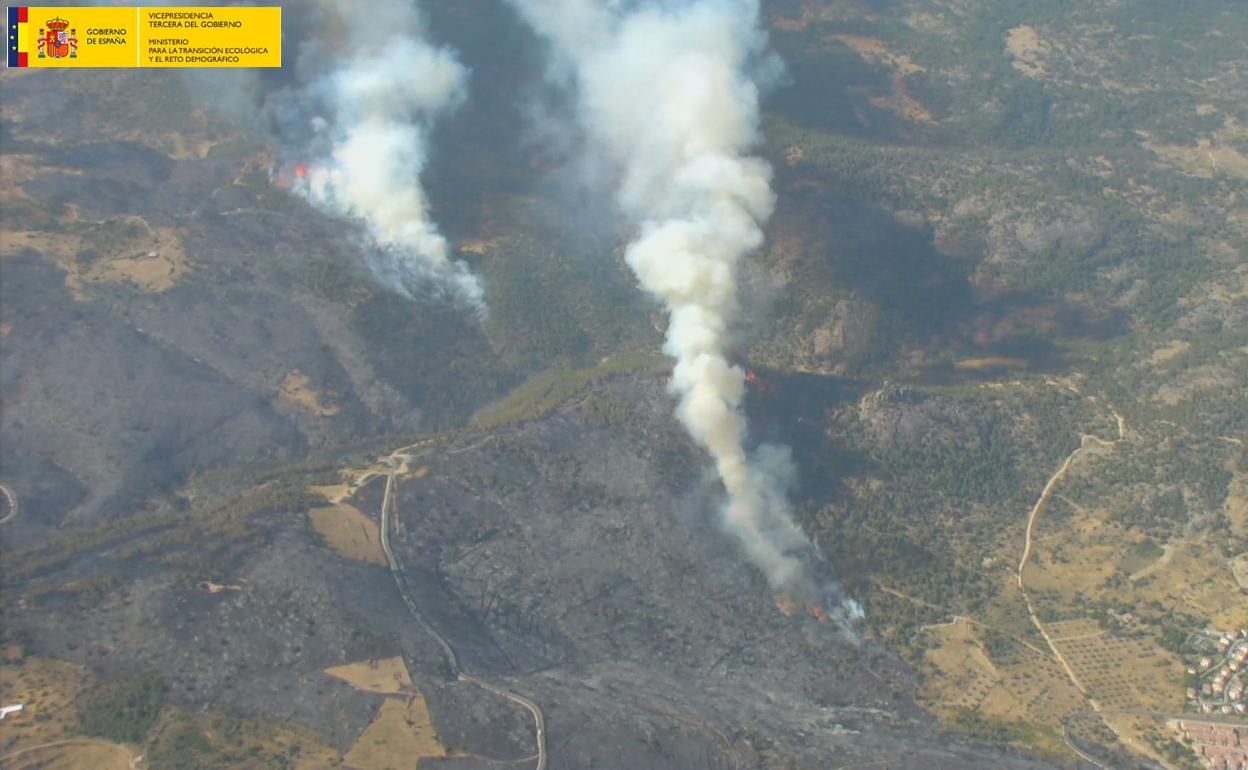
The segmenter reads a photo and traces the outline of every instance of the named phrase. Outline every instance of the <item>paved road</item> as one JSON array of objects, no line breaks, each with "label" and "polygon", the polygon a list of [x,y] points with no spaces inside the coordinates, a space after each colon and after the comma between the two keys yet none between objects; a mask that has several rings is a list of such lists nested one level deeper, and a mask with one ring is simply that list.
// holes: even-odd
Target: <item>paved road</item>
[{"label": "paved road", "polygon": [[389,517],[392,506],[393,492],[395,480],[395,458],[393,454],[389,459],[390,470],[388,474],[382,502],[380,530],[381,543],[386,560],[395,580],[401,597],[408,609],[422,627],[440,646],[453,678],[460,677],[460,668],[457,655],[452,645],[426,618],[408,592],[401,566],[393,554],[389,542]]},{"label": "paved road", "polygon": [[[1236,652],[1245,642],[1241,640],[1236,640],[1207,668],[1201,672],[1200,677],[1201,682],[1205,675],[1211,675],[1224,666],[1229,665]],[[1232,705],[1232,701],[1227,696],[1227,692],[1235,681],[1244,677],[1248,672],[1240,670],[1231,675],[1222,691],[1222,700],[1206,700],[1200,695],[1199,703],[1211,703],[1215,708]]]},{"label": "paved road", "polygon": [[472,684],[520,705],[527,709],[534,718],[537,749],[537,770],[545,770],[547,762],[545,746],[545,730],[544,715],[537,703],[520,695],[504,690],[467,674],[461,674],[459,680]]},{"label": "paved road", "polygon": [[408,446],[391,454],[387,460],[389,468],[382,502],[380,527],[382,548],[404,603],[418,622],[438,643],[455,679],[478,687],[521,706],[528,710],[534,719],[537,758],[536,770],[546,770],[547,762],[544,715],[539,705],[531,700],[463,672],[453,645],[426,618],[408,592],[401,568],[391,549],[389,542],[389,519],[393,506],[396,474],[398,469],[398,459]]},{"label": "paved road", "polygon": [[1069,721],[1076,717],[1095,716],[1093,717],[1118,716],[1145,717],[1164,720],[1180,720],[1193,723],[1209,723],[1243,728],[1244,723],[1242,719],[1234,717],[1224,717],[1220,715],[1212,715],[1163,711],[1156,711],[1145,709],[1105,709],[1103,710],[1081,710],[1066,715],[1062,721],[1063,736],[1068,746],[1086,761],[1103,770],[1112,770],[1110,768],[1083,752],[1074,745],[1069,736]]}]

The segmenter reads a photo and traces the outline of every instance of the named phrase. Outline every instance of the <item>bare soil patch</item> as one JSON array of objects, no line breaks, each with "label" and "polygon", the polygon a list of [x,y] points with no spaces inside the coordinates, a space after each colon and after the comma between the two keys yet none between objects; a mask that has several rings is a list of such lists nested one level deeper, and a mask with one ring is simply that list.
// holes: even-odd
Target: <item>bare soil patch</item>
[{"label": "bare soil patch", "polygon": [[1248,157],[1232,147],[1215,143],[1208,139],[1200,139],[1195,146],[1161,144],[1150,141],[1143,142],[1146,148],[1178,167],[1182,172],[1191,176],[1210,178],[1222,173],[1242,179],[1248,179]]},{"label": "bare soil patch", "polygon": [[318,416],[327,417],[338,414],[341,410],[338,405],[326,402],[322,394],[312,387],[310,378],[302,372],[295,370],[287,374],[278,387],[279,401],[287,407],[304,411]]},{"label": "bare soil patch", "polygon": [[1047,71],[1047,58],[1051,51],[1049,44],[1042,39],[1034,28],[1028,25],[1021,25],[1007,31],[1006,48],[1013,60],[1012,65],[1024,74],[1034,78],[1043,78]]},{"label": "bare soil patch", "polygon": [[1154,351],[1149,359],[1153,365],[1161,365],[1177,358],[1190,349],[1191,345],[1187,342],[1182,340],[1176,340]]},{"label": "bare soil patch", "polygon": [[997,368],[1016,369],[1025,369],[1029,367],[1030,363],[1026,358],[993,356],[981,358],[965,359],[955,362],[955,368],[969,370],[977,370]]}]

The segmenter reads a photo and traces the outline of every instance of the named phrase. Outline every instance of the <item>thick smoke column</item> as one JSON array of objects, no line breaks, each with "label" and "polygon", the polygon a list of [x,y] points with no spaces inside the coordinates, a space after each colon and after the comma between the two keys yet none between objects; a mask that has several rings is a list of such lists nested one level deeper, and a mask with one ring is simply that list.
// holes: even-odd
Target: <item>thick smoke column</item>
[{"label": "thick smoke column", "polygon": [[676,360],[671,388],[679,397],[678,415],[690,432],[711,453],[728,495],[724,523],[774,587],[809,595],[812,586],[804,564],[815,549],[794,520],[784,492],[792,474],[787,448],[763,447],[751,456],[746,449],[746,423],[742,408],[745,389],[744,372],[728,360],[729,333],[739,309],[737,277],[740,261],[763,242],[761,226],[773,210],[770,166],[746,153],[758,139],[758,91],[744,71],[761,60],[765,41],[757,26],[757,3],[752,0],[697,0],[666,7],[647,5],[626,12],[593,0],[512,0],[525,19],[545,38],[580,89],[582,123],[592,152],[605,154],[621,175],[617,195],[623,210],[640,224],[639,236],[627,247],[626,259],[644,288],[665,303],[671,316],[664,350]]},{"label": "thick smoke column", "polygon": [[[314,122],[319,141],[329,143],[327,158],[313,166],[298,189],[320,206],[364,221],[383,255],[373,264],[380,277],[397,290],[407,295],[407,279],[433,279],[436,284],[449,286],[480,313],[484,312],[482,285],[463,263],[450,259],[447,241],[432,220],[420,178],[429,154],[429,132],[437,118],[463,103],[467,71],[452,51],[425,43],[420,23],[410,4],[376,0],[350,3],[344,0],[333,4],[348,29],[357,31],[348,42],[346,61],[335,61],[332,69],[311,84],[306,91],[327,108]],[[339,53],[322,48],[312,50],[335,59]],[[374,20],[387,22],[380,32]]]}]

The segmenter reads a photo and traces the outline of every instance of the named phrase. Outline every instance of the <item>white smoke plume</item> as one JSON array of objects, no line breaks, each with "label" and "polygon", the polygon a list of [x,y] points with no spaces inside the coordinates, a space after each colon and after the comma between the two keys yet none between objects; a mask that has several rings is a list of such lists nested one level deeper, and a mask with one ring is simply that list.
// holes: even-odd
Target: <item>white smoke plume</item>
[{"label": "white smoke plume", "polygon": [[711,453],[727,493],[723,523],[775,588],[810,595],[813,586],[806,562],[816,551],[794,519],[785,493],[793,472],[787,448],[765,446],[750,455],[743,407],[744,371],[729,360],[730,334],[739,311],[738,273],[742,260],[763,243],[762,227],[774,206],[769,164],[747,153],[758,140],[759,93],[746,71],[764,61],[765,35],[758,29],[756,0],[690,0],[662,5],[581,0],[511,0],[524,19],[550,43],[562,72],[579,86],[581,123],[591,152],[604,153],[619,175],[617,198],[623,210],[639,224],[639,234],[626,250],[626,258],[643,288],[664,302],[671,316],[664,350],[676,360],[671,388],[679,398],[678,415],[693,437]]},{"label": "white smoke plume", "polygon": [[452,259],[447,241],[433,221],[420,179],[430,153],[429,134],[436,120],[464,102],[468,72],[452,50],[425,42],[421,21],[411,4],[382,0],[328,2],[337,15],[347,38],[345,52],[325,46],[313,46],[311,56],[329,56],[331,69],[308,86],[309,93],[326,109],[312,121],[317,144],[329,145],[324,158],[313,160],[305,176],[293,187],[319,206],[364,221],[382,256],[373,263],[374,271],[395,290],[409,295],[408,282],[432,280],[435,285],[449,288],[479,314],[485,313],[482,285],[464,263]]}]

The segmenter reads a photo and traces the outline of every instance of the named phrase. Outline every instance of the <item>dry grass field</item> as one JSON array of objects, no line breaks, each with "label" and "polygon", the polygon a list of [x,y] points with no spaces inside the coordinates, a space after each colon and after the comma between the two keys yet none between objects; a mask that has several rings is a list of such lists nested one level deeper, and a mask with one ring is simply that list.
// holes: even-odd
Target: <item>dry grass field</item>
[{"label": "dry grass field", "polygon": [[393,697],[386,698],[373,721],[346,755],[345,765],[356,770],[407,770],[416,766],[421,758],[446,756],[446,748],[439,742],[423,697],[416,695],[406,699]]},{"label": "dry grass field", "polygon": [[8,655],[0,668],[0,701],[5,705],[21,703],[25,706],[23,711],[6,718],[0,731],[0,757],[33,746],[67,738],[77,724],[77,711],[74,705],[75,695],[94,681],[92,675],[83,667],[62,661],[33,657],[11,661]]},{"label": "dry grass field", "polygon": [[[1237,628],[1248,625],[1248,605],[1235,574],[1233,562],[1202,535],[1187,539],[1176,539],[1162,546],[1152,547],[1140,533],[1126,529],[1105,510],[1072,505],[1059,497],[1053,501],[1069,514],[1059,527],[1042,524],[1037,528],[1035,553],[1027,571],[1027,585],[1036,595],[1045,597],[1041,605],[1060,610],[1076,605],[1079,595],[1139,608],[1155,603],[1210,620],[1217,628]],[[1236,486],[1232,482],[1226,514],[1234,527],[1237,512],[1231,509],[1243,502],[1235,496]]]},{"label": "dry grass field", "polygon": [[166,707],[153,731],[148,751],[154,759],[159,758],[162,764],[193,746],[200,766],[225,767],[249,767],[248,757],[256,758],[255,766],[274,767],[281,761],[292,770],[329,770],[342,767],[342,756],[314,732],[289,724],[277,725],[261,720],[242,720],[213,712],[194,713],[179,707]]},{"label": "dry grass field", "polygon": [[955,368],[966,370],[1005,369],[1028,369],[1031,363],[1027,358],[992,356],[988,357],[964,359],[954,362]]},{"label": "dry grass field", "polygon": [[309,509],[309,515],[314,527],[330,547],[345,557],[364,561],[383,566],[387,564],[380,540],[380,530],[378,524],[352,505],[341,503],[336,505]]},{"label": "dry grass field", "polygon": [[1102,717],[1104,721],[1114,732],[1122,743],[1136,753],[1150,758],[1160,763],[1165,767],[1171,767],[1145,737],[1149,734],[1168,734],[1172,732],[1165,720],[1147,716],[1120,714],[1107,714]]},{"label": "dry grass field", "polygon": [[5,755],[3,767],[7,770],[133,770],[143,766],[140,759],[129,748],[102,740],[86,739],[69,739],[64,742],[58,742]]},{"label": "dry grass field", "polygon": [[353,770],[397,770],[414,767],[421,757],[446,757],[446,749],[439,741],[423,696],[415,688],[402,657],[365,661],[325,669],[325,673],[347,682],[359,690],[391,696],[402,694],[406,697],[386,697],[375,717],[345,757],[345,765]]},{"label": "dry grass field", "polygon": [[180,248],[174,248],[175,242],[171,234],[166,233],[163,237],[157,235],[153,243],[156,247],[145,253],[111,259],[84,276],[88,280],[97,280],[109,283],[129,283],[149,292],[159,293],[170,289],[190,268]]},{"label": "dry grass field", "polygon": [[78,714],[74,702],[77,694],[95,681],[87,669],[65,661],[35,657],[20,658],[13,649],[5,650],[4,663],[0,665],[0,704],[24,704],[24,710],[6,717],[0,728],[0,766],[8,770],[129,770],[134,766],[135,755],[130,748],[104,740],[75,736]]},{"label": "dry grass field", "polygon": [[360,690],[382,694],[397,694],[412,691],[413,684],[403,659],[397,656],[392,658],[353,663],[326,669],[325,673],[347,682]]},{"label": "dry grass field", "polygon": [[[385,463],[379,462],[362,468],[344,469],[341,474],[341,482],[337,484],[325,485],[312,485],[306,488],[308,492],[321,497],[333,504],[339,504],[350,498],[368,481],[378,476],[384,476],[389,472]],[[400,468],[400,473],[406,472],[408,462],[405,458]]]},{"label": "dry grass field", "polygon": [[[64,214],[58,216],[55,230],[20,230],[21,223],[10,223],[5,230],[0,256],[9,256],[27,249],[35,249],[54,259],[65,274],[65,284],[79,302],[87,299],[86,288],[90,283],[127,284],[152,294],[167,291],[192,269],[176,229],[171,227],[153,226],[140,216],[125,216],[106,222],[80,221],[77,207],[67,206]],[[22,160],[8,159],[0,169],[21,176],[27,176],[27,169]]]}]

